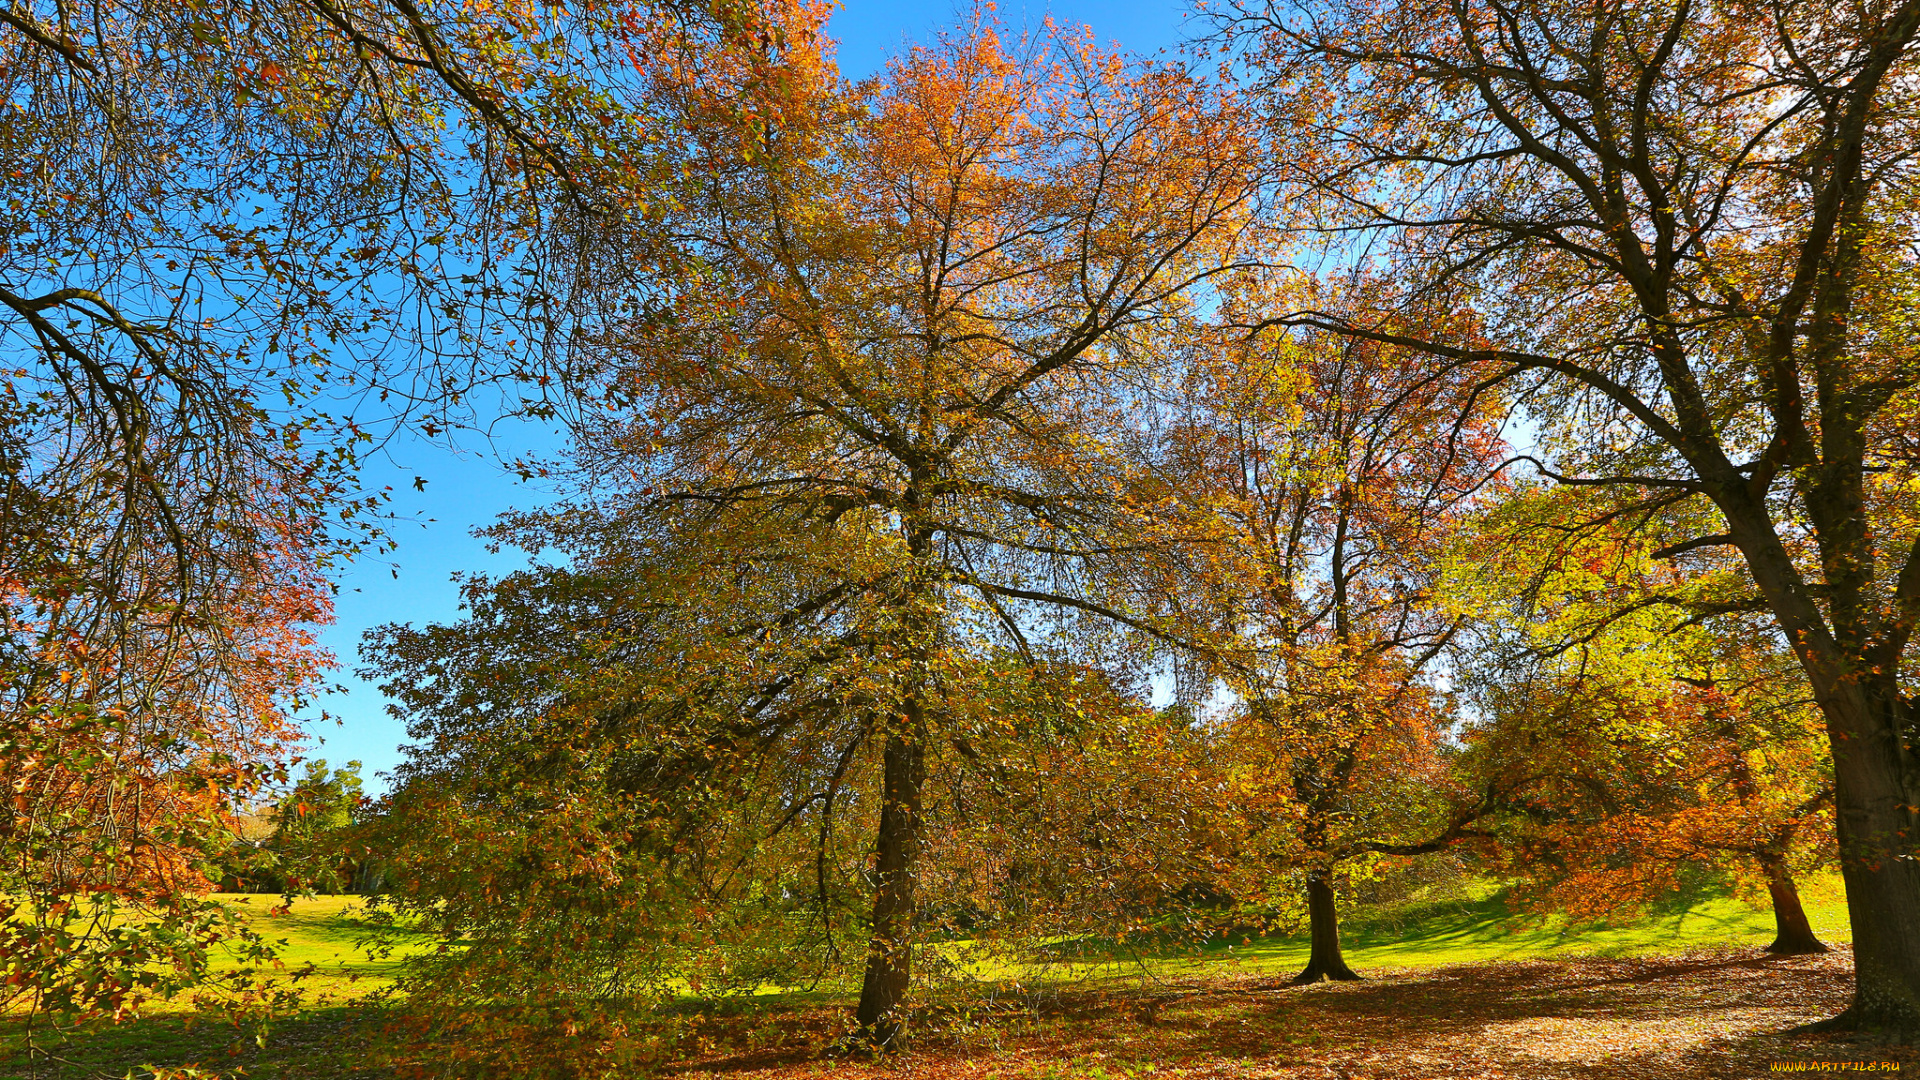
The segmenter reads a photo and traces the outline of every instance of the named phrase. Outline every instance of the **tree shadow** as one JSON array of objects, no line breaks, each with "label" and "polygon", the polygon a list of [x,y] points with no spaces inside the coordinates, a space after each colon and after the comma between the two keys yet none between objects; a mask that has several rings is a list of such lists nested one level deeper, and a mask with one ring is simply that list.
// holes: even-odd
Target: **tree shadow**
[{"label": "tree shadow", "polygon": [[[892,1065],[845,1065],[845,1075],[899,1066],[938,1074],[944,1066],[975,1075],[1028,1076],[1037,1061],[1067,1070],[1058,1075],[1124,1075],[1127,1067],[1211,1068],[1233,1063],[1257,1063],[1263,1075],[1322,1075],[1333,1065],[1349,1076],[1494,1075],[1581,1078],[1758,1076],[1774,1061],[1894,1061],[1919,1065],[1912,1052],[1849,1036],[1787,1036],[1787,1029],[1843,1008],[1851,989],[1850,956],[1784,957],[1743,950],[1647,959],[1596,958],[1467,964],[1421,971],[1377,972],[1365,982],[1294,987],[1281,978],[1171,982],[1154,987],[1095,988],[971,1010],[960,1001],[927,1018],[913,1047]],[[718,1052],[681,1069],[723,1076],[778,1071],[818,1059],[806,1046],[797,1043],[748,1053]],[[833,1010],[823,1010],[814,1021],[831,1021]]]}]

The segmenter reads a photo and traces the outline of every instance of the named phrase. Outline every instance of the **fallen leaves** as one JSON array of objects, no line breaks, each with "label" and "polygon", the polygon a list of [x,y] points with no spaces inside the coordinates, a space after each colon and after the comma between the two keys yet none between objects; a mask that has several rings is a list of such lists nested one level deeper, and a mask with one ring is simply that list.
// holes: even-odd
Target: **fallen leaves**
[{"label": "fallen leaves", "polygon": [[1750,950],[1724,950],[1655,958],[1482,963],[1432,969],[1370,971],[1368,981],[1295,988],[1272,979],[1222,979],[1065,994],[1018,1017],[925,1036],[907,1052],[874,1063],[822,1059],[817,1053],[844,1019],[836,1008],[816,1007],[782,1020],[783,1045],[749,1052],[722,1050],[671,1070],[686,1080],[785,1080],[802,1077],[924,1077],[932,1080],[1166,1077],[1187,1080],[1409,1080],[1438,1077],[1604,1080],[1608,1078],[1722,1078],[1766,1075],[1774,1061],[1890,1061],[1920,1068],[1915,1053],[1844,1035],[1783,1035],[1797,1025],[1838,1013],[1851,993],[1851,955],[1839,948],[1826,956],[1780,958]]}]

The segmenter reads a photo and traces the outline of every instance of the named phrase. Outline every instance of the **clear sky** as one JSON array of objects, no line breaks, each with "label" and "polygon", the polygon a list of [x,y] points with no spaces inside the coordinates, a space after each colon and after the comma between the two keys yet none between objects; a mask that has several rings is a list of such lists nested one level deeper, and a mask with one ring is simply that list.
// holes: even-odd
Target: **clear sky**
[{"label": "clear sky", "polygon": [[[403,436],[367,465],[368,484],[393,488],[397,552],[365,559],[339,576],[335,623],[321,637],[342,663],[338,675],[346,690],[319,703],[337,722],[309,724],[316,743],[309,753],[337,763],[362,760],[370,791],[386,787],[373,776],[398,764],[406,737],[403,723],[385,714],[386,701],[372,683],[356,679],[357,648],[364,631],[381,624],[446,622],[459,616],[455,572],[505,572],[525,563],[517,551],[492,556],[471,532],[509,509],[536,506],[550,496],[503,474],[484,445],[458,451]],[[1089,25],[1100,39],[1144,55],[1171,48],[1192,31],[1187,0],[1124,0],[1113,2],[1010,0],[997,6],[997,15],[1011,30],[1037,29],[1049,15],[1059,23]],[[911,43],[929,39],[938,28],[961,23],[972,7],[938,0],[924,3],[877,3],[870,0],[845,0],[829,21],[843,75],[857,79],[879,71],[887,59]],[[556,436],[523,430],[497,433],[504,456],[519,454],[529,440],[551,449]],[[425,479],[424,491],[413,488],[415,476]]]}]

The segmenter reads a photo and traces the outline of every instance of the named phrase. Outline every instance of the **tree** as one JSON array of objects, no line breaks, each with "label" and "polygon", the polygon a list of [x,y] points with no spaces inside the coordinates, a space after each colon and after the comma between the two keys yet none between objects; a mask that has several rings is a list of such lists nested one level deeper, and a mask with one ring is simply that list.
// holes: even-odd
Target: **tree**
[{"label": "tree", "polygon": [[1483,365],[1540,423],[1539,471],[1564,484],[1631,491],[1643,508],[1709,506],[1720,524],[1668,545],[1672,558],[1730,545],[1745,563],[1755,604],[1773,616],[1803,668],[1827,724],[1834,766],[1836,822],[1855,940],[1856,998],[1840,1022],[1920,1032],[1920,861],[1914,858],[1920,787],[1911,696],[1913,627],[1920,612],[1920,542],[1911,493],[1916,370],[1913,349],[1914,83],[1920,4],[1573,5],[1537,0],[1238,8],[1265,101],[1306,144],[1328,226],[1377,239],[1373,249],[1431,301],[1480,313],[1485,341],[1426,333],[1363,311],[1299,311],[1282,320],[1417,350],[1437,364]]},{"label": "tree", "polygon": [[1479,613],[1455,666],[1485,719],[1470,732],[1464,770],[1512,776],[1496,821],[1510,867],[1545,887],[1545,902],[1583,916],[1609,915],[1678,888],[1683,869],[1711,867],[1765,888],[1777,918],[1776,952],[1825,952],[1809,926],[1792,877],[1832,856],[1820,835],[1832,791],[1824,738],[1798,666],[1763,617],[1721,612],[1712,598],[1744,587],[1730,560],[1686,574],[1651,556],[1651,542],[1630,530],[1579,527],[1597,516],[1580,491],[1523,489],[1510,492],[1451,561],[1449,595],[1454,603]]},{"label": "tree", "polygon": [[[1528,686],[1533,693],[1510,703],[1501,724],[1525,732],[1532,783],[1511,798],[1526,824],[1505,833],[1513,869],[1549,887],[1548,903],[1579,916],[1606,916],[1647,903],[1679,887],[1683,870],[1705,868],[1725,871],[1744,884],[1758,876],[1776,920],[1776,937],[1767,951],[1788,954],[1827,952],[1810,927],[1793,878],[1828,855],[1818,842],[1831,793],[1819,771],[1826,763],[1807,738],[1783,739],[1766,730],[1783,726],[1783,718],[1735,711],[1725,693],[1679,686],[1620,687],[1588,674],[1578,682]],[[1515,736],[1510,730],[1483,736],[1488,743]]]},{"label": "tree", "polygon": [[631,476],[677,536],[665,546],[703,545],[730,579],[756,563],[781,578],[784,606],[739,600],[737,583],[716,594],[706,559],[680,589],[767,614],[744,625],[802,633],[770,667],[785,678],[852,661],[874,700],[855,735],[884,745],[871,940],[858,1021],[873,1043],[887,1045],[900,1030],[909,982],[927,746],[941,728],[932,703],[953,690],[951,657],[987,633],[1030,655],[1036,648],[1021,611],[1093,614],[1138,627],[1142,618],[1090,600],[1086,573],[1140,540],[1129,489],[1089,434],[1126,431],[1126,397],[1093,384],[1094,371],[1124,369],[1140,328],[1183,311],[1189,293],[1228,266],[1258,189],[1232,116],[1176,70],[1127,67],[1081,40],[1003,50],[993,27],[985,26],[902,59],[863,111],[834,109],[832,84],[797,66],[782,98],[768,101],[751,159],[742,163],[729,128],[694,169],[715,179],[665,228],[705,262],[700,279],[671,297],[670,322],[611,327],[603,357],[614,410],[604,428],[583,431],[582,462],[604,484]]},{"label": "tree", "polygon": [[[1358,979],[1341,955],[1333,878],[1344,863],[1366,854],[1415,854],[1439,850],[1471,831],[1472,800],[1451,789],[1444,752],[1454,718],[1438,683],[1438,663],[1461,623],[1439,594],[1446,549],[1471,518],[1474,493],[1499,461],[1503,447],[1494,413],[1476,402],[1477,377],[1463,369],[1432,377],[1409,350],[1309,330],[1264,333],[1197,368],[1190,426],[1173,428],[1171,455],[1196,486],[1191,497],[1217,516],[1223,554],[1189,564],[1190,604],[1214,612],[1235,637],[1218,666],[1246,704],[1226,739],[1252,755],[1250,784],[1265,795],[1273,833],[1294,849],[1279,858],[1305,870],[1312,950],[1299,982]],[[1226,313],[1231,324],[1276,301],[1244,297]],[[1356,279],[1318,286],[1384,296],[1384,284]]]},{"label": "tree", "polygon": [[699,82],[665,95],[682,130],[684,190],[625,240],[636,254],[599,283],[608,305],[577,332],[578,403],[572,471],[583,497],[554,514],[521,517],[502,534],[522,544],[559,546],[575,569],[610,578],[619,564],[646,568],[638,580],[623,572],[627,657],[604,673],[597,711],[653,745],[649,787],[772,770],[802,821],[826,820],[874,753],[871,933],[858,1018],[862,1041],[890,1046],[906,1021],[926,838],[926,798],[938,747],[956,744],[973,671],[1003,650],[1037,666],[1067,660],[1080,634],[1159,630],[1152,591],[1099,587],[1101,570],[1178,533],[1180,523],[1149,518],[1158,492],[1106,446],[1134,437],[1129,384],[1154,325],[1184,314],[1197,290],[1235,264],[1260,188],[1236,114],[1176,69],[1125,63],[1070,35],[1008,46],[987,22],[902,57],[876,85],[846,88],[820,53],[810,14],[768,43],[778,73],[739,98],[719,98]]},{"label": "tree", "polygon": [[[46,1024],[132,1016],[145,1002],[214,978],[212,944],[229,937],[241,959],[261,959],[266,948],[218,904],[199,898],[208,886],[200,867],[228,835],[235,799],[271,781],[300,735],[291,713],[314,691],[329,660],[306,627],[327,614],[327,595],[297,547],[286,562],[258,561],[253,573],[225,577],[223,602],[184,626],[149,608],[106,645],[86,632],[99,611],[94,597],[13,593],[29,617],[13,619],[4,642],[13,671],[27,673],[7,685],[0,773],[12,795],[0,816],[0,839],[7,853],[0,884],[9,899],[0,928],[0,953],[8,972],[4,1001],[25,1011],[28,1052]],[[242,976],[224,981],[243,995],[252,988]],[[79,583],[90,567],[76,559]]]},{"label": "tree", "polygon": [[[569,11],[400,2],[145,5],[105,1],[12,4],[0,17],[0,79],[11,105],[0,121],[0,167],[10,179],[1,247],[0,506],[0,734],[19,801],[0,835],[9,895],[31,895],[0,938],[0,968],[11,986],[35,986],[35,1006],[97,996],[117,1018],[171,941],[208,941],[219,913],[193,896],[199,876],[185,870],[220,843],[215,823],[282,770],[294,746],[292,720],[324,661],[302,625],[328,617],[323,576],[346,556],[379,547],[382,494],[358,491],[354,464],[375,438],[412,419],[428,437],[471,417],[476,390],[518,377],[539,354],[525,328],[567,293],[555,250],[580,255],[583,224],[626,213],[633,192],[652,189],[643,154],[621,154],[647,127],[618,93],[641,81],[632,57],[679,58],[673,47],[629,53],[623,45],[749,37],[758,21],[743,13],[624,4]],[[205,973],[204,951],[187,948],[179,970]],[[579,48],[567,66],[547,63],[564,42]],[[115,921],[91,917],[98,904],[119,905]]]},{"label": "tree", "polygon": [[226,891],[299,893],[304,892],[337,893],[357,890],[361,880],[360,861],[346,856],[346,830],[362,817],[362,808],[369,801],[363,792],[359,761],[349,761],[344,768],[329,770],[325,759],[308,759],[304,774],[267,809],[272,831],[255,842],[242,837],[220,855],[214,866],[233,886],[221,885]]}]

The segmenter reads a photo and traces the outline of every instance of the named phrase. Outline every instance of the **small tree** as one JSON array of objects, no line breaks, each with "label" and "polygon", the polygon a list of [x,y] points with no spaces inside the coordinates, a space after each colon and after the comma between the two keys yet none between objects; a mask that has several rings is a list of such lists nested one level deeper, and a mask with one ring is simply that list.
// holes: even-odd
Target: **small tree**
[{"label": "small tree", "polygon": [[1730,611],[1716,598],[1738,588],[1737,572],[1723,563],[1680,569],[1656,558],[1632,524],[1596,529],[1576,524],[1602,517],[1571,492],[1515,491],[1488,518],[1488,531],[1455,555],[1452,590],[1455,602],[1479,609],[1482,618],[1456,664],[1487,720],[1472,731],[1471,770],[1512,776],[1504,837],[1513,870],[1546,885],[1548,902],[1586,916],[1606,914],[1646,902],[1677,886],[1683,868],[1712,867],[1766,887],[1779,929],[1772,952],[1819,952],[1792,877],[1832,856],[1822,837],[1831,797],[1830,764],[1803,676],[1764,620]]},{"label": "small tree", "polygon": [[355,890],[360,879],[359,862],[351,856],[346,831],[363,817],[362,809],[367,803],[357,761],[349,761],[344,768],[329,770],[325,759],[308,759],[304,775],[292,784],[264,815],[272,830],[256,840],[240,839],[215,865],[240,891],[340,893]]}]

